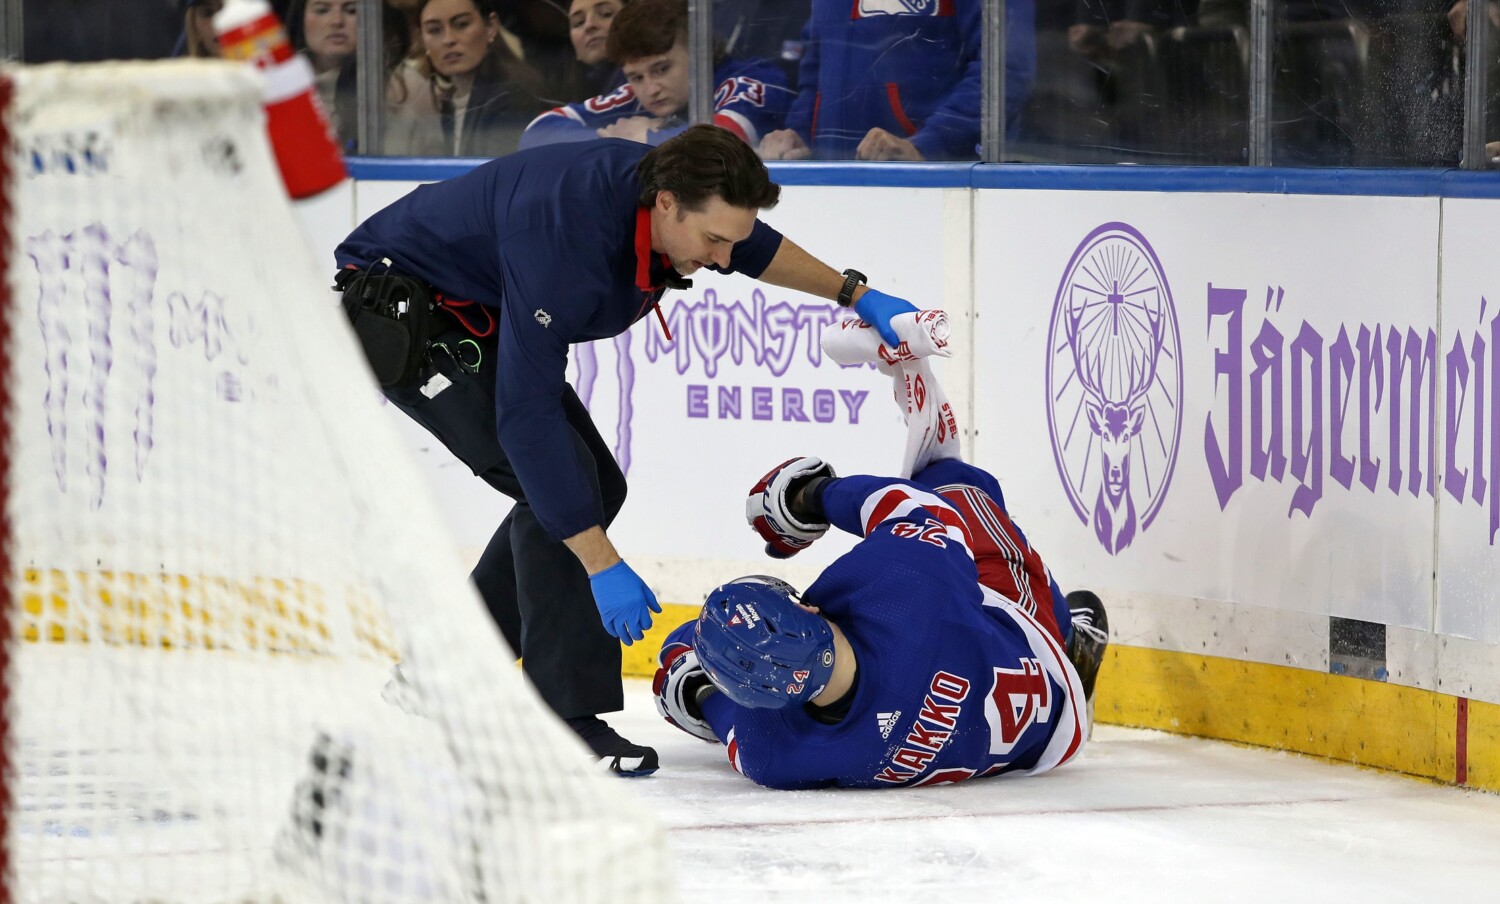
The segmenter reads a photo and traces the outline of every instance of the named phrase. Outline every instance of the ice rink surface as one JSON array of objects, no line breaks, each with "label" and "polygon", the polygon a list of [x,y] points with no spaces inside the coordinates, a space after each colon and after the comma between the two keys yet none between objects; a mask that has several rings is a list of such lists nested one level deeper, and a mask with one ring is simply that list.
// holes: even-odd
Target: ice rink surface
[{"label": "ice rink surface", "polygon": [[1082,758],[1043,777],[989,779],[915,790],[778,792],[760,788],[730,769],[722,746],[703,743],[668,726],[654,711],[647,681],[626,681],[627,711],[609,719],[627,738],[657,747],[663,764],[658,774],[629,784],[666,827],[676,857],[679,899],[684,902],[893,901],[927,904],[1105,902],[1438,902],[1456,904],[1500,903],[1500,795],[1467,791],[1312,758],[1146,731],[1099,726]]}]

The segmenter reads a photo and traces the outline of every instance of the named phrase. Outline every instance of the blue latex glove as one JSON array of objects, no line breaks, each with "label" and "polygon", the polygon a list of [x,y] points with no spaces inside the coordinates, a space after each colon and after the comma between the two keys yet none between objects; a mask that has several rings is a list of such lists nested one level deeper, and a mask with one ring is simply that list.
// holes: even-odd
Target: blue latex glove
[{"label": "blue latex glove", "polygon": [[885,294],[873,289],[867,289],[852,306],[863,321],[877,330],[885,344],[894,349],[900,345],[900,341],[891,325],[891,319],[901,314],[917,312],[917,308],[906,300]]},{"label": "blue latex glove", "polygon": [[643,638],[644,632],[652,623],[650,612],[661,613],[661,609],[654,594],[636,573],[622,561],[606,569],[590,576],[591,587],[605,630],[628,646]]}]

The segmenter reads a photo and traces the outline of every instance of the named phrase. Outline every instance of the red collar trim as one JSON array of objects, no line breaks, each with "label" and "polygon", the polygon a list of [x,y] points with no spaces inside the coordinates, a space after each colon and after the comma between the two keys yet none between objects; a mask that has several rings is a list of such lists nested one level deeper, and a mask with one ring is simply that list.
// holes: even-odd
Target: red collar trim
[{"label": "red collar trim", "polygon": [[[635,251],[637,259],[636,277],[635,281],[639,290],[643,292],[648,302],[659,286],[652,283],[650,273],[652,257],[650,207],[639,207],[637,212],[635,238]],[[653,305],[667,342],[673,341],[666,321],[658,303]],[[663,267],[670,267],[670,262],[664,253],[660,256]]]},{"label": "red collar trim", "polygon": [[[653,293],[662,286],[652,282],[650,274],[653,253],[651,246],[651,207],[639,207],[637,212],[635,238],[635,251],[637,259],[636,285],[642,292]],[[663,268],[668,270],[671,266],[671,261],[665,253],[657,255]]]},{"label": "red collar trim", "polygon": [[648,293],[653,292],[657,287],[652,284],[650,277],[650,266],[652,258],[650,208],[646,207],[638,207],[636,222],[635,241],[635,250],[637,259],[636,284],[641,291]]}]

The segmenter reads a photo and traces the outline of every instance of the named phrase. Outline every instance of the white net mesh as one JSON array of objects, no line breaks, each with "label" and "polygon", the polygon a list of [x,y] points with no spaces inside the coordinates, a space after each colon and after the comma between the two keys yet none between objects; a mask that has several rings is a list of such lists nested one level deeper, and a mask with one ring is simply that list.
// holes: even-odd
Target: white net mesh
[{"label": "white net mesh", "polygon": [[[8,584],[15,622],[11,690],[13,898],[24,901],[660,901],[664,837],[612,779],[592,772],[581,747],[532,694],[468,583],[425,488],[394,432],[320,268],[312,263],[265,146],[257,83],[230,65],[182,62],[16,70],[12,126],[13,206],[8,358],[10,478],[4,497],[13,533]],[[408,682],[382,693],[397,657]]]}]

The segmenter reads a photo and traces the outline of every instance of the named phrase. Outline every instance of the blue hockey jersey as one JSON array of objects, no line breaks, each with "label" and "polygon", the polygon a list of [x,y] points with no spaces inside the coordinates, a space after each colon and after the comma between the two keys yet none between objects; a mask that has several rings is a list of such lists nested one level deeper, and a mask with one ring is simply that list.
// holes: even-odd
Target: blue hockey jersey
[{"label": "blue hockey jersey", "polygon": [[[468,299],[495,310],[498,363],[495,388],[498,439],[543,527],[560,540],[602,523],[602,504],[580,457],[562,405],[570,344],[619,335],[645,316],[660,299],[671,264],[651,249],[649,211],[639,206],[640,182],[635,169],[650,147],[621,140],[596,140],[555,148],[518,152],[483,164],[454,179],[420,187],[366,219],[334,252],[339,266],[367,267],[389,257],[394,269],[424,281],[451,298]],[[758,219],[749,238],[733,246],[729,271],[759,277],[779,249],[781,235]],[[470,461],[476,473],[494,463]]]},{"label": "blue hockey jersey", "polygon": [[[760,60],[746,61],[726,58],[716,66],[714,76],[716,83],[714,124],[735,133],[754,148],[762,136],[782,127],[795,95],[786,85],[783,72],[772,64]],[[521,137],[520,148],[597,138],[597,130],[621,119],[636,116],[653,116],[637,99],[628,83],[607,94],[552,109],[533,119]],[[649,134],[649,144],[656,145],[690,126],[685,109]]]},{"label": "blue hockey jersey", "polygon": [[[787,127],[796,130],[818,158],[851,158],[870,128],[878,127],[911,141],[927,160],[975,159],[980,135],[982,84],[981,51],[983,0],[812,0],[812,15],[802,35],[805,50],[798,75],[799,95],[788,116]],[[1036,77],[1035,0],[1007,0],[1005,87],[1007,128],[1012,135]]]},{"label": "blue hockey jersey", "polygon": [[[735,769],[759,784],[780,789],[913,786],[948,783],[1009,772],[1040,773],[1068,761],[1083,749],[1088,731],[1083,691],[1057,632],[1021,603],[980,584],[973,553],[975,531],[984,530],[932,489],[904,480],[859,476],[829,480],[821,498],[830,523],[865,538],[826,569],[801,597],[842,629],[855,652],[859,672],[850,711],[836,726],[817,721],[800,705],[777,710],[740,707],[721,693],[704,700],[703,711]],[[672,631],[662,649],[664,661],[676,646],[693,644],[693,621]]]}]

